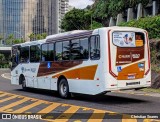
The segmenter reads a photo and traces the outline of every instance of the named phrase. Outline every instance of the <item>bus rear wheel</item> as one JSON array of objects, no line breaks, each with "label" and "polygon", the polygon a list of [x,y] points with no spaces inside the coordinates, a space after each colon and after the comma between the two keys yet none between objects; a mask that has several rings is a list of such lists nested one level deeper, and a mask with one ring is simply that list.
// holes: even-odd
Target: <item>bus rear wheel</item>
[{"label": "bus rear wheel", "polygon": [[58,88],[59,95],[63,98],[69,98],[70,96],[69,87],[68,83],[66,79],[61,79],[59,83]]}]

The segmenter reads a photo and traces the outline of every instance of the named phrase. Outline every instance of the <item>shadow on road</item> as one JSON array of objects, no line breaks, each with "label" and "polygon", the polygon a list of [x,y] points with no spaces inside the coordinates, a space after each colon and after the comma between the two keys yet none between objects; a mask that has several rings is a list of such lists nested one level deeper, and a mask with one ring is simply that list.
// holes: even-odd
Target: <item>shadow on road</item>
[{"label": "shadow on road", "polygon": [[[133,98],[133,95],[126,94],[112,93],[108,93],[105,95],[96,95],[94,96],[90,95],[78,94],[74,94],[74,97],[70,98],[69,99],[69,100],[73,100],[87,102],[95,103],[104,104],[124,104],[141,103],[145,103],[148,101],[143,100],[139,97],[140,98]],[[28,88],[27,90],[17,89],[17,91],[25,92],[30,93],[34,93],[38,95],[43,95],[51,97],[55,97],[59,99],[61,99],[58,94],[58,92],[53,91],[49,90],[45,90],[39,89]]]}]

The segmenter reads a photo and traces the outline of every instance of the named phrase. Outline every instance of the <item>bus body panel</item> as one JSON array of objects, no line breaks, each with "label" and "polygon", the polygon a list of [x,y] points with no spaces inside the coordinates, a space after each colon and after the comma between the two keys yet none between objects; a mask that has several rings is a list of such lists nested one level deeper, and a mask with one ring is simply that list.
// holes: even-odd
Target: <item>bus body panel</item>
[{"label": "bus body panel", "polygon": [[[108,52],[110,47],[110,57],[109,57],[109,53],[106,54],[108,54],[108,58],[104,59],[107,60],[111,60],[109,64],[109,61],[106,63],[110,65],[111,69],[108,69],[110,70],[106,72],[106,82],[108,82],[107,86],[107,90],[108,92],[110,88],[113,89],[121,90],[122,89],[129,89],[136,88],[147,87],[151,85],[151,71],[150,71],[149,67],[150,63],[150,61],[149,63],[150,58],[148,54],[149,52],[149,48],[148,46],[149,44],[147,35],[146,35],[144,30],[140,29],[129,29],[131,30],[122,29],[120,30],[116,28],[114,29],[109,29],[107,32],[108,44],[108,49],[107,47]],[[112,33],[116,31],[126,31],[141,32],[145,34],[144,54],[144,58],[141,60],[136,61],[130,64],[122,65],[121,68],[122,68],[121,70],[123,71],[123,68],[127,68],[128,66],[128,72],[124,72],[126,73],[125,75],[131,74],[134,73],[133,69],[129,68],[132,65],[138,65],[138,63],[143,62],[145,62],[145,72],[147,72],[148,68],[149,70],[149,72],[146,76],[145,74],[144,77],[135,79],[131,80],[133,79],[118,80],[118,78],[117,78],[119,73],[117,72],[118,66],[115,66],[116,62],[115,63],[117,56],[117,46],[113,45],[112,41],[108,41],[111,40],[112,40]],[[133,52],[136,53],[138,52]],[[109,75],[108,73],[109,71]],[[125,53],[124,54],[125,56]],[[108,79],[110,80],[107,80]]]}]

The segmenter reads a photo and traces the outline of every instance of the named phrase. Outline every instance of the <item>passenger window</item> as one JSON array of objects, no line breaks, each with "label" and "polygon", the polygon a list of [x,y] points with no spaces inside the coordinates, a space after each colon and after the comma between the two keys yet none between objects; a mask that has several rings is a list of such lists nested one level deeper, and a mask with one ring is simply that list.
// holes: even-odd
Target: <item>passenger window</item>
[{"label": "passenger window", "polygon": [[54,61],[54,44],[52,43],[48,43],[50,44],[43,44],[42,47],[42,61]]},{"label": "passenger window", "polygon": [[55,49],[56,53],[55,51],[56,55],[55,60],[58,61],[62,61],[62,42],[56,42],[55,47]]},{"label": "passenger window", "polygon": [[48,57],[48,61],[54,61],[54,47],[53,43],[49,43],[51,44],[48,44],[48,53],[47,51]]},{"label": "passenger window", "polygon": [[80,47],[81,59],[88,59],[89,55],[89,45],[88,38],[83,38],[85,39],[80,39]]},{"label": "passenger window", "polygon": [[90,41],[90,57],[92,60],[96,60],[100,59],[100,45],[99,36],[91,36]]},{"label": "passenger window", "polygon": [[40,52],[41,52],[40,47],[40,45],[32,45],[34,46],[30,46],[30,62],[40,62],[41,57]]},{"label": "passenger window", "polygon": [[80,44],[79,39],[75,39],[77,40],[72,40],[70,45],[71,47],[71,51],[70,49],[71,55],[71,60],[75,60],[80,59],[80,53],[81,55],[80,50]]},{"label": "passenger window", "polygon": [[25,47],[22,47],[21,50],[20,55],[20,59],[21,63],[28,63],[29,61],[29,46]]},{"label": "passenger window", "polygon": [[62,60],[70,60],[70,42],[68,41],[64,41],[63,43],[63,47]]},{"label": "passenger window", "polygon": [[47,52],[48,48],[47,50],[48,46],[47,44],[43,44],[41,48],[43,49],[41,49],[42,51],[42,58],[41,56],[42,60],[41,58],[42,61],[47,61],[48,55],[47,57]]}]

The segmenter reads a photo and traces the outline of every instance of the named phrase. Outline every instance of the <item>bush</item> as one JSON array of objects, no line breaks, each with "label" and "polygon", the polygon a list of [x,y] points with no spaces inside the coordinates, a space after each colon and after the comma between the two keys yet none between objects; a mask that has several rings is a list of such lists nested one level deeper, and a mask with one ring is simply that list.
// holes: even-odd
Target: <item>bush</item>
[{"label": "bush", "polygon": [[149,34],[149,37],[150,39],[155,38],[160,38],[160,28],[159,30],[160,24],[160,15],[156,16],[154,16],[150,17],[150,16],[143,18],[141,18],[137,20],[132,20],[128,22],[126,22],[120,23],[119,27],[120,26],[121,26],[136,27],[141,28],[147,30]]}]

